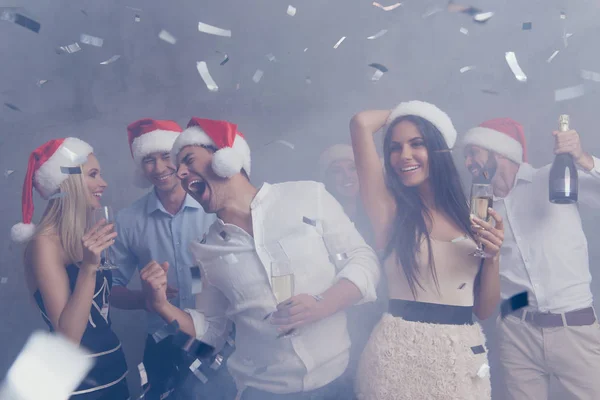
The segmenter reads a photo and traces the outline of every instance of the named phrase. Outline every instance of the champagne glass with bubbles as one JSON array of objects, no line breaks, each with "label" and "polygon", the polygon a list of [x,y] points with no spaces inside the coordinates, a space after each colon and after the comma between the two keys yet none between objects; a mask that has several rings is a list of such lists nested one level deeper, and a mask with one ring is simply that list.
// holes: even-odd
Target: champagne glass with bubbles
[{"label": "champagne glass with bubbles", "polygon": [[[277,261],[271,263],[271,273],[272,289],[278,305],[279,304],[291,298],[294,294],[294,275],[289,261]],[[293,336],[294,329],[279,336],[280,337],[286,337]]]},{"label": "champagne glass with bubbles", "polygon": [[[490,220],[488,209],[492,207],[493,203],[493,188],[491,184],[479,183],[472,184],[471,192],[470,213],[483,221],[489,222]],[[485,253],[482,245],[478,241],[478,249],[471,255],[482,258],[489,258],[490,256]]]},{"label": "champagne glass with bubbles", "polygon": [[[109,206],[103,206],[93,210],[93,215],[92,220],[94,225],[95,224],[102,220],[106,220],[104,226],[108,224],[114,223],[114,217],[112,208]],[[118,268],[114,262],[114,258],[111,246],[102,252],[101,257],[101,263],[98,270],[114,270]]]}]

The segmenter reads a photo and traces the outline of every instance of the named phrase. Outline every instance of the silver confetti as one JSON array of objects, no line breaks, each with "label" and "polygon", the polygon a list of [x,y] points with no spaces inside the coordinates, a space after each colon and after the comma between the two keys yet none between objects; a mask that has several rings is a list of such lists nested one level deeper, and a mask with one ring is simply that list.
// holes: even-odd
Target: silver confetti
[{"label": "silver confetti", "polygon": [[19,25],[38,34],[41,27],[40,23],[26,16],[20,12],[18,8],[10,7],[0,7],[0,20],[10,22]]},{"label": "silver confetti", "polygon": [[103,65],[107,65],[112,63],[118,60],[121,56],[119,55],[113,55],[112,57],[107,60],[104,61],[99,64]]},{"label": "silver confetti", "polygon": [[252,79],[255,83],[259,83],[262,78],[264,73],[262,70],[258,69],[257,69],[252,78]]},{"label": "silver confetti", "polygon": [[60,46],[56,51],[60,54],[70,54],[78,52],[82,50],[78,42],[65,46]]},{"label": "silver confetti", "polygon": [[12,174],[13,172],[14,174],[14,170],[6,170],[4,173],[4,177],[6,178]]},{"label": "silver confetti", "polygon": [[272,143],[276,143],[281,144],[288,147],[293,150],[295,148],[293,144],[287,141],[283,140],[276,140]]},{"label": "silver confetti", "polygon": [[221,62],[220,65],[222,66],[226,64],[229,60],[229,58],[227,54],[226,55],[225,53],[224,58]]},{"label": "silver confetti", "polygon": [[308,48],[306,48],[305,47],[304,52],[307,52]]},{"label": "silver confetti", "polygon": [[590,80],[596,82],[600,82],[600,73],[592,71],[582,70],[580,71],[581,75],[581,78],[585,80]]},{"label": "silver confetti", "polygon": [[330,261],[332,261],[334,263],[340,262],[345,260],[349,258],[348,257],[347,253],[337,253],[335,254],[330,256]]},{"label": "silver confetti", "polygon": [[276,57],[271,53],[270,53],[266,55],[266,57],[270,62],[274,62],[276,61]]},{"label": "silver confetti", "polygon": [[160,39],[166,42],[174,45],[175,43],[176,45],[177,40],[174,36],[165,30],[163,29],[158,35]]},{"label": "silver confetti", "polygon": [[346,38],[344,35],[343,37],[339,39],[337,43],[335,44],[333,48],[336,49],[340,46],[340,45]]},{"label": "silver confetti", "polygon": [[136,22],[140,22],[141,20],[141,19],[140,15],[137,15],[137,13],[134,17],[134,21]]},{"label": "silver confetti", "polygon": [[380,80],[380,79],[384,74],[384,72],[380,70],[376,70],[371,78],[371,81],[376,81]]},{"label": "silver confetti", "polygon": [[227,37],[231,37],[231,31],[220,28],[200,22],[199,22],[198,26],[198,30],[201,32],[218,36]]},{"label": "silver confetti", "polygon": [[372,5],[381,9],[385,11],[391,11],[397,8],[398,7],[402,6],[402,3],[396,3],[392,5],[388,6],[384,6],[377,2],[373,2]]},{"label": "silver confetti", "polygon": [[468,35],[468,29],[467,29],[463,27],[461,27],[459,31],[461,31],[459,32],[465,35]]},{"label": "silver confetti", "polygon": [[220,369],[224,360],[224,358],[221,354],[217,354],[219,355],[216,355],[214,360],[210,367],[211,369],[216,370]]},{"label": "silver confetti", "polygon": [[50,80],[37,80],[39,81],[35,84],[39,87],[41,87],[49,81]]},{"label": "silver confetti", "polygon": [[490,366],[486,363],[487,364],[483,364],[479,369],[477,373],[477,376],[480,378],[485,378],[490,375],[489,374],[490,370]]},{"label": "silver confetti", "polygon": [[303,218],[303,223],[314,226],[316,227],[317,223],[316,224],[316,220],[311,219],[305,216]]},{"label": "silver confetti", "polygon": [[458,288],[459,290],[463,289],[466,285],[466,283],[462,283]]},{"label": "silver confetti", "polygon": [[514,52],[506,52],[505,55],[506,60],[511,70],[515,76],[516,79],[521,82],[525,82],[527,81],[527,77],[519,65],[516,56]]},{"label": "silver confetti", "polygon": [[292,17],[296,15],[297,9],[294,7],[290,5],[288,5],[287,11],[287,15],[292,16]]},{"label": "silver confetti", "polygon": [[206,62],[202,61],[201,62],[197,62],[197,69],[200,75],[207,87],[209,91],[213,92],[217,92],[218,90],[218,86],[211,76],[207,66]]},{"label": "silver confetti", "polygon": [[574,34],[570,33],[566,33],[566,30],[563,36],[563,40],[565,48],[568,47],[568,39]]},{"label": "silver confetti", "polygon": [[475,66],[466,66],[459,69],[460,73],[464,73],[469,71],[475,69]]},{"label": "silver confetti", "polygon": [[189,367],[189,368],[198,379],[204,384],[208,383],[208,378],[198,369],[202,364],[200,360],[196,359]]},{"label": "silver confetti", "polygon": [[484,23],[482,22],[487,22],[494,14],[494,12],[482,12],[484,13],[479,13],[475,15],[474,15],[473,19],[477,22]]},{"label": "silver confetti", "polygon": [[81,34],[80,37],[80,41],[81,43],[97,47],[102,47],[104,39],[85,34]]},{"label": "silver confetti", "polygon": [[551,63],[555,57],[559,54],[559,50],[555,50],[557,51],[554,51],[552,55],[546,60],[547,63]]},{"label": "silver confetti", "polygon": [[138,364],[138,369],[140,377],[140,382],[142,387],[148,383],[148,379],[144,364],[143,363]]},{"label": "silver confetti", "polygon": [[422,16],[423,19],[427,18],[440,12],[444,11],[445,10],[439,7],[435,7],[426,11]]},{"label": "silver confetti", "polygon": [[379,38],[386,34],[389,31],[386,29],[382,29],[384,30],[380,30],[379,32],[374,35],[367,37],[367,39],[372,40],[378,39]]},{"label": "silver confetti", "polygon": [[583,84],[574,86],[555,90],[555,102],[563,101],[572,99],[580,97],[585,94],[585,88]]}]

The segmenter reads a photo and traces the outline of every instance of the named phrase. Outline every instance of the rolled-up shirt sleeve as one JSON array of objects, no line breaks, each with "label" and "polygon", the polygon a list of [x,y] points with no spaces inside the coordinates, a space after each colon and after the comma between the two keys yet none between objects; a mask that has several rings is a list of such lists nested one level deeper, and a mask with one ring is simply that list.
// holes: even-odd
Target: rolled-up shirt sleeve
[{"label": "rolled-up shirt sleeve", "polygon": [[367,244],[335,198],[325,189],[324,185],[320,184],[319,197],[319,211],[323,232],[323,239],[330,255],[331,262],[335,264],[337,271],[336,281],[346,279],[353,283],[361,292],[363,297],[357,304],[376,301],[376,290],[380,277],[380,267],[376,253]]},{"label": "rolled-up shirt sleeve", "polygon": [[592,155],[594,166],[590,171],[586,171],[578,167],[579,177],[579,196],[581,203],[594,208],[600,208],[600,159]]},{"label": "rolled-up shirt sleeve", "polygon": [[129,241],[126,226],[126,219],[120,212],[115,219],[117,236],[115,239],[115,243],[111,246],[111,251],[114,258],[113,261],[118,268],[112,272],[113,285],[126,287],[130,281],[139,264],[137,257],[130,250]]}]

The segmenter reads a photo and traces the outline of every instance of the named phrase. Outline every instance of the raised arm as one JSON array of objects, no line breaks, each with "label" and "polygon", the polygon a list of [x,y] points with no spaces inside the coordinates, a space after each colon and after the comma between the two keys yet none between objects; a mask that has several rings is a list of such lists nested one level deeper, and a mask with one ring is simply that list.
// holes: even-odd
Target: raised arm
[{"label": "raised arm", "polygon": [[390,110],[370,110],[358,113],[351,119],[350,128],[352,143],[359,182],[361,198],[372,225],[378,250],[383,249],[387,244],[389,234],[395,215],[395,201],[386,186],[383,167],[377,152],[373,135],[384,126],[390,114]]},{"label": "raised arm", "polygon": [[98,230],[98,224],[83,237],[84,249],[84,259],[79,268],[79,272],[73,291],[70,290],[69,280],[65,267],[65,262],[61,254],[60,242],[56,237],[41,235],[36,238],[32,244],[30,266],[35,285],[39,290],[43,300],[47,315],[55,331],[59,332],[74,342],[79,344],[87,326],[93,299],[95,286],[97,269],[100,263],[100,252],[111,245],[116,233],[112,232],[112,224]]}]

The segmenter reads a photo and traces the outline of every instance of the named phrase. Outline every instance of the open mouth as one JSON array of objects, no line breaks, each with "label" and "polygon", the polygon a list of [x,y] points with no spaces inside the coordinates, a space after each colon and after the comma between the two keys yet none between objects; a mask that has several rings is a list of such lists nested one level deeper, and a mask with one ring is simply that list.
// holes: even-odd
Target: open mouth
[{"label": "open mouth", "polygon": [[93,196],[97,198],[101,198],[102,196],[102,192],[96,192],[92,194],[94,195]]},{"label": "open mouth", "polygon": [[419,165],[415,165],[413,166],[405,167],[401,169],[401,172],[405,173],[407,172],[411,172],[416,170],[421,167]]},{"label": "open mouth", "polygon": [[196,179],[191,181],[188,185],[188,191],[200,197],[204,194],[205,191],[207,186],[205,182],[199,179]]},{"label": "open mouth", "polygon": [[343,184],[343,187],[346,188],[353,187],[355,184],[351,182],[349,183],[347,183]]}]

